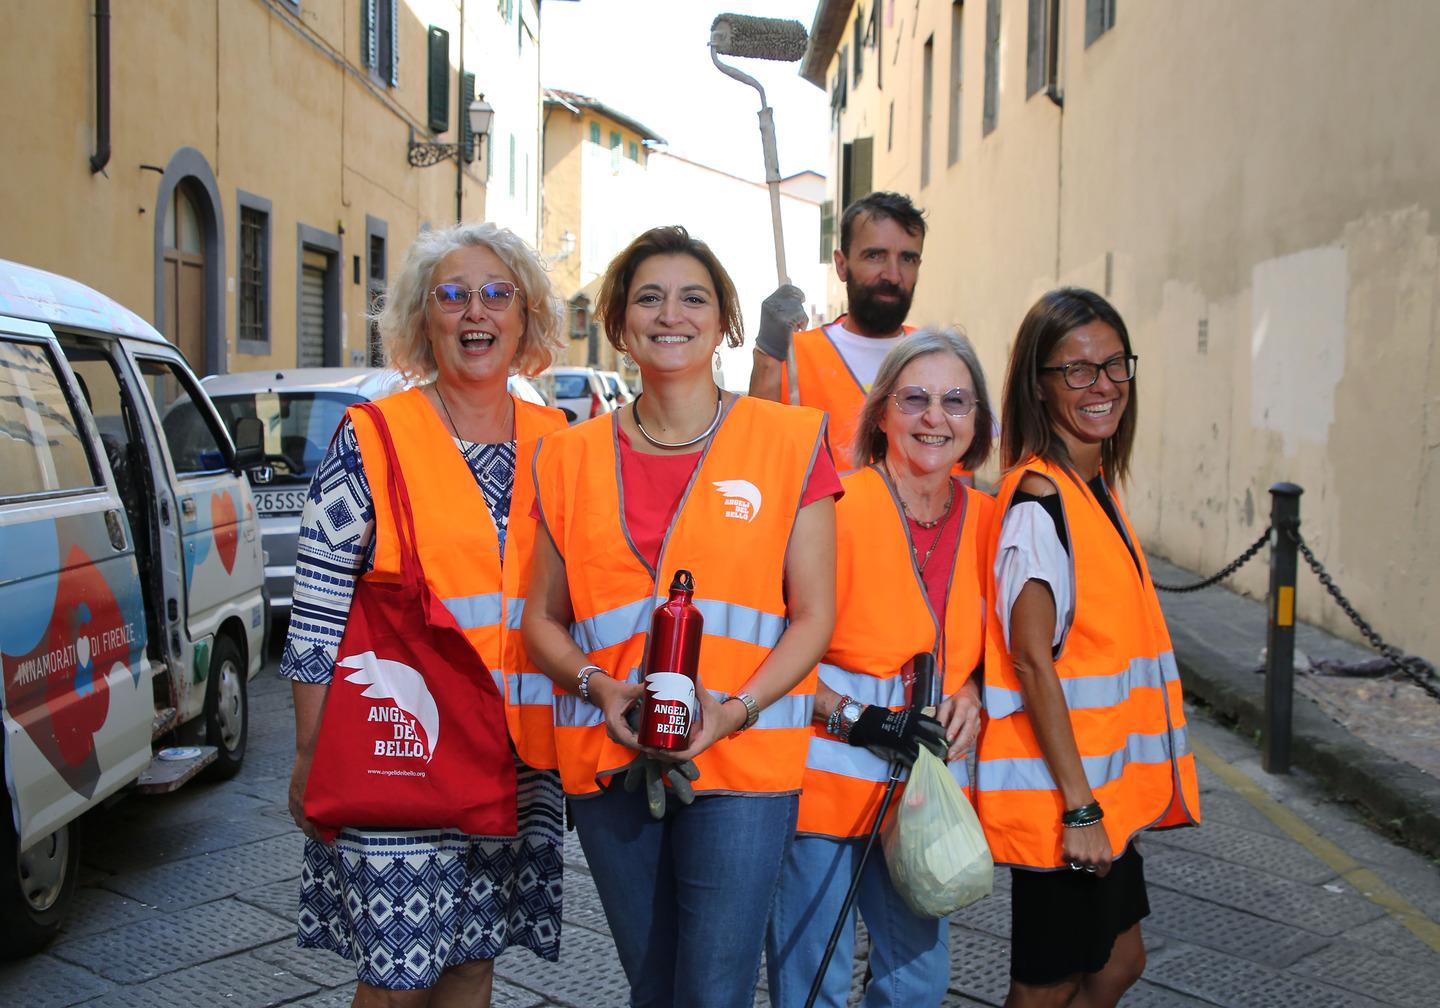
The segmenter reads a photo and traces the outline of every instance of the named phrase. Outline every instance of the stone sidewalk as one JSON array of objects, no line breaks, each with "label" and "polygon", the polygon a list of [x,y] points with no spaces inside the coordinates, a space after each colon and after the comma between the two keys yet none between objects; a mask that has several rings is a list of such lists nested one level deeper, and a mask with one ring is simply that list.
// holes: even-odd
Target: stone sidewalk
[{"label": "stone sidewalk", "polygon": [[[1440,727],[1440,702],[1404,677],[1362,679],[1331,676],[1312,672],[1312,663],[1328,661],[1344,665],[1372,661],[1376,653],[1302,622],[1296,628],[1295,691],[1292,736],[1292,763],[1316,775],[1329,793],[1354,803],[1413,849],[1440,859]],[[1267,614],[1265,604],[1217,587],[1193,593],[1159,593],[1187,694],[1202,701],[1224,720],[1259,740],[1267,729],[1263,695]],[[1179,585],[1197,582],[1199,575],[1151,557],[1152,575],[1157,582]],[[1297,590],[1308,593],[1324,591],[1302,565]]]},{"label": "stone sidewalk", "polygon": [[[1151,957],[1145,978],[1124,1003],[1137,1006],[1431,1006],[1440,983],[1440,876],[1431,862],[1382,838],[1345,806],[1327,800],[1317,782],[1303,773],[1276,779],[1262,773],[1252,744],[1200,715],[1193,718],[1202,785],[1203,828],[1157,834],[1144,841],[1153,912],[1144,926]],[[170,796],[127,799],[88,823],[82,893],[64,934],[44,954],[0,968],[0,1004],[40,1008],[77,1005],[200,1008],[213,1005],[348,1006],[354,973],[338,956],[296,949],[293,929],[301,843],[284,807],[292,744],[288,687],[267,671],[252,683],[252,746],[240,777],[222,785],[196,785]],[[497,965],[496,1008],[622,1008],[626,989],[587,867],[572,834],[568,848],[562,961],[549,965],[524,952],[505,954]],[[951,990],[946,1005],[999,1005],[1007,983],[1008,878],[1001,872],[995,895],[957,915],[952,923]]]}]

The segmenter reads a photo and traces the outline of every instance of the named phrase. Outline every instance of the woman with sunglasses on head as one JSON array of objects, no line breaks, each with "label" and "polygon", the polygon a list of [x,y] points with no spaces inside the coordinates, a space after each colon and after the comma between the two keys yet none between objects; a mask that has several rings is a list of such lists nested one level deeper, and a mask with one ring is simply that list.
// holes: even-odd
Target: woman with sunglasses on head
[{"label": "woman with sunglasses on head", "polygon": [[[635,359],[644,394],[623,408],[546,438],[535,461],[541,521],[523,632],[534,661],[555,681],[556,752],[572,815],[637,1008],[749,1008],[754,999],[768,908],[794,827],[814,686],[813,668],[828,641],[834,620],[834,496],[841,490],[825,442],[823,413],[722,392],[711,365],[722,340],[740,344],[740,318],[734,286],[711,250],[679,227],[657,227],[639,236],[611,262],[596,307],[611,343]],[[693,574],[694,603],[703,615],[695,690],[699,710],[683,750],[642,749],[626,714],[639,700],[652,614],[681,570]],[[628,791],[619,780],[639,756],[698,768],[690,804],[687,792],[661,789]]]},{"label": "woman with sunglasses on head", "polygon": [[[770,1001],[778,1008],[803,1006],[878,809],[894,759],[909,767],[922,745],[949,761],[957,780],[969,787],[969,755],[979,730],[980,697],[974,673],[983,657],[984,531],[995,503],[953,475],[955,465],[971,471],[983,463],[991,447],[993,414],[979,362],[970,341],[956,331],[924,329],[906,337],[885,356],[859,416],[854,458],[858,470],[842,478],[845,495],[837,506],[837,622],[820,669],[796,838],[788,852],[766,942]],[[864,865],[855,907],[869,930],[871,979],[861,1003],[866,1007],[939,1005],[949,979],[948,921],[916,916],[893,887],[884,859],[873,853]],[[851,912],[820,989],[817,1005],[844,1008],[850,995],[856,920]],[[915,654],[933,653],[943,698],[934,716],[908,713],[905,674]]]},{"label": "woman with sunglasses on head", "polygon": [[1144,971],[1145,955],[1139,923],[1150,912],[1136,836],[1143,829],[1199,824],[1195,765],[1187,742],[1181,690],[1168,633],[1142,551],[1114,488],[1126,478],[1136,431],[1135,358],[1124,322],[1105,298],[1085,289],[1063,288],[1044,295],[1022,320],[1010,359],[1003,406],[1002,456],[1006,472],[997,494],[1000,518],[993,563],[995,608],[987,633],[985,697],[986,724],[979,743],[976,806],[997,863],[1012,866],[1011,984],[1006,1006],[1113,1006]]},{"label": "woman with sunglasses on head", "polygon": [[[397,519],[386,498],[388,454],[370,414],[351,409],[317,469],[300,523],[291,621],[280,674],[293,680],[297,744],[290,789],[290,811],[307,838],[301,879],[300,946],[331,949],[356,963],[355,1006],[489,1005],[495,956],[517,944],[552,962],[559,952],[562,798],[555,767],[547,702],[539,728],[533,710],[509,704],[519,834],[511,840],[471,836],[454,829],[394,830],[344,829],[327,845],[302,805],[326,698],[358,578],[397,579]],[[558,306],[538,256],[514,233],[487,222],[424,232],[415,239],[376,319],[390,365],[417,386],[377,401],[407,486],[422,574],[475,650],[474,675],[519,680],[528,668],[516,627],[524,597],[534,530],[530,460],[540,437],[567,424],[561,412],[520,401],[506,390],[510,373],[541,373],[560,350]]]}]

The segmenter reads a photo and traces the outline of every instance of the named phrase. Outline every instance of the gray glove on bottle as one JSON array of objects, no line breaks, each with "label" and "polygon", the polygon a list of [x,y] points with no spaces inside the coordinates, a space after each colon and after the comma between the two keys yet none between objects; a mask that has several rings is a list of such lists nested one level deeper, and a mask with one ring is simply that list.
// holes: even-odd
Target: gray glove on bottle
[{"label": "gray glove on bottle", "polygon": [[795,331],[807,323],[809,316],[804,304],[805,298],[804,292],[797,287],[787,284],[778,288],[762,301],[758,331],[755,344],[757,349],[775,359],[782,361],[787,359]]},{"label": "gray glove on bottle", "polygon": [[[663,818],[666,804],[665,782],[667,778],[676,797],[682,804],[688,805],[695,799],[691,782],[698,779],[699,771],[692,760],[673,764],[639,752],[630,763],[620,769],[624,772],[624,789],[629,792],[637,791],[643,782],[645,788],[649,813],[657,820]],[[640,711],[638,705],[626,714],[627,723],[638,734],[640,722]]]}]

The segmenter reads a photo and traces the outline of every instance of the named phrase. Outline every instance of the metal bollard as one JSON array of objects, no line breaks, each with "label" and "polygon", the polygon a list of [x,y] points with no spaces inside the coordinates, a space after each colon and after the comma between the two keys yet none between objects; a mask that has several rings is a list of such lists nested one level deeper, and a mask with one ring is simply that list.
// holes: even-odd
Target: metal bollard
[{"label": "metal bollard", "polygon": [[1265,698],[1266,727],[1262,757],[1263,768],[1270,774],[1288,774],[1290,767],[1291,731],[1293,700],[1294,627],[1297,562],[1297,543],[1288,533],[1299,529],[1299,500],[1304,489],[1292,483],[1280,482],[1270,488],[1272,499],[1271,521],[1272,533],[1268,605]]}]

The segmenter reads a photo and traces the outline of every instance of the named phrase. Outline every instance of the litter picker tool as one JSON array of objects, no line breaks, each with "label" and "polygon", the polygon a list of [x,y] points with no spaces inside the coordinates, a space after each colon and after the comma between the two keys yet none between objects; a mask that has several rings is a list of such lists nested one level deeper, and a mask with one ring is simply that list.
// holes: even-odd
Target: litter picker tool
[{"label": "litter picker tool", "polygon": [[[727,13],[718,15],[712,23],[709,46],[712,62],[722,73],[755,89],[759,95],[761,107],[758,113],[766,180],[769,193],[778,284],[784,285],[790,283],[785,257],[779,183],[780,179],[773,112],[766,99],[764,88],[756,79],[719,59],[721,55],[786,62],[802,59],[808,45],[808,36],[803,24],[794,20],[756,17]],[[787,356],[787,369],[790,403],[798,403],[798,378],[793,346]]]},{"label": "litter picker tool", "polygon": [[[864,868],[873,848],[899,782],[903,765],[898,757],[890,762],[888,781],[880,804],[856,866],[854,873],[805,1002],[805,1008],[813,1008],[846,920],[853,907]],[[910,699],[908,706],[912,717],[927,710],[933,711],[938,708],[942,685],[936,675],[935,655],[927,652],[914,655],[912,662],[913,674]]]}]

